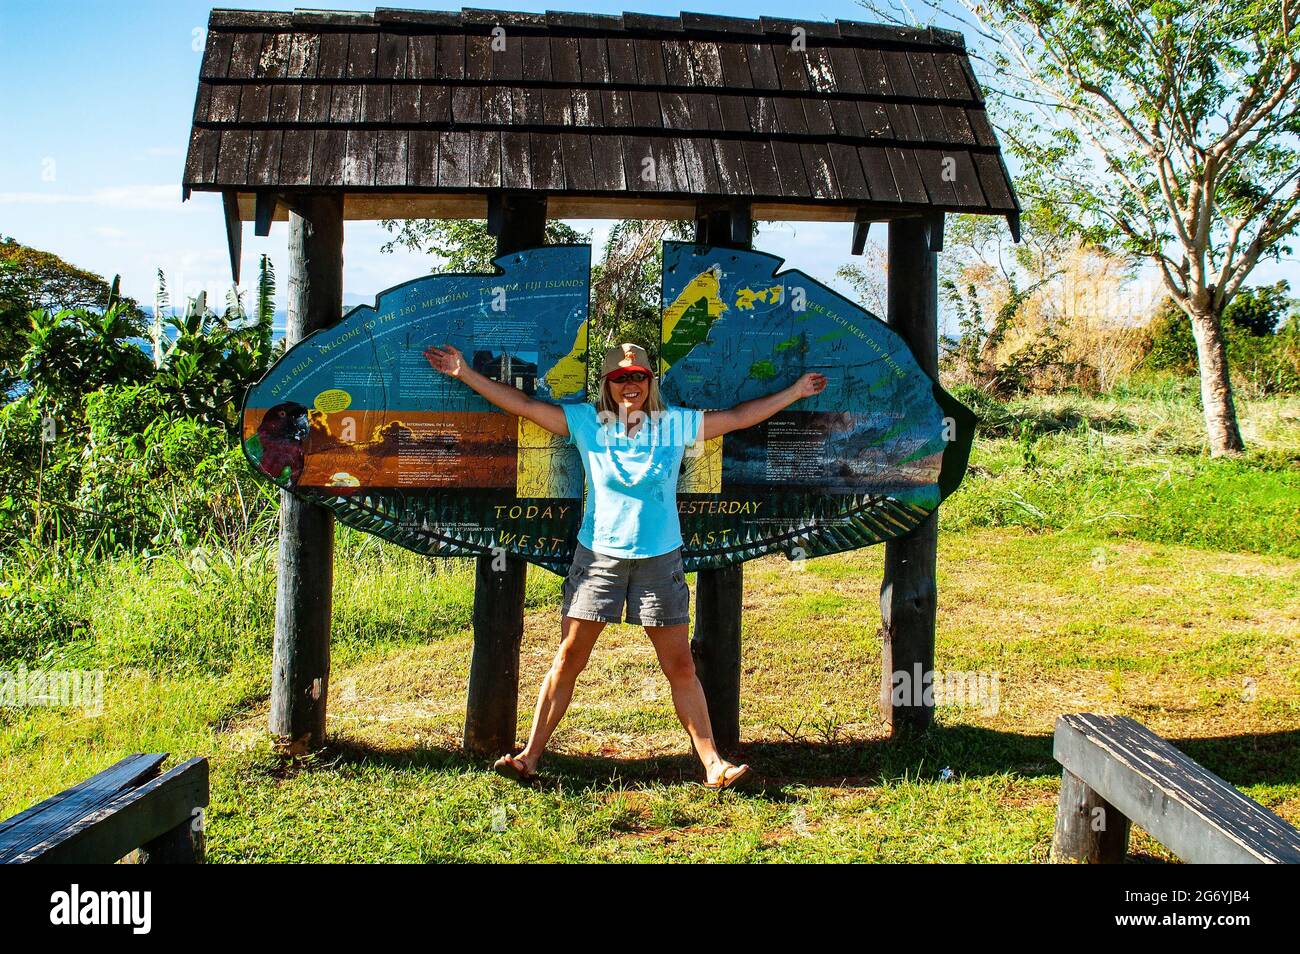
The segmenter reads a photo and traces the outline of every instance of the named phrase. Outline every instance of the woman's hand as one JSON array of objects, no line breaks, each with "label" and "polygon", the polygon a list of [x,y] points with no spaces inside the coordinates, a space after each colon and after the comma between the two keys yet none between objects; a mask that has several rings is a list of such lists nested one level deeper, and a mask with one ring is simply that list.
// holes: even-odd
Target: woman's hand
[{"label": "woman's hand", "polygon": [[423,353],[434,370],[454,378],[461,378],[466,366],[461,352],[452,345],[446,344],[441,348],[432,345]]},{"label": "woman's hand", "polygon": [[828,384],[825,374],[810,372],[803,375],[793,384],[782,390],[763,397],[743,402],[727,410],[703,412],[700,440],[709,440],[727,433],[756,425],[801,399],[821,393]]},{"label": "woman's hand", "polygon": [[434,370],[460,381],[497,407],[509,413],[526,418],[544,429],[562,437],[569,437],[567,419],[562,408],[533,398],[511,385],[490,379],[466,363],[461,352],[450,344],[428,347],[423,353]]},{"label": "woman's hand", "polygon": [[825,375],[817,372],[810,372],[801,376],[792,387],[796,396],[796,400],[813,396],[822,392],[828,383]]}]

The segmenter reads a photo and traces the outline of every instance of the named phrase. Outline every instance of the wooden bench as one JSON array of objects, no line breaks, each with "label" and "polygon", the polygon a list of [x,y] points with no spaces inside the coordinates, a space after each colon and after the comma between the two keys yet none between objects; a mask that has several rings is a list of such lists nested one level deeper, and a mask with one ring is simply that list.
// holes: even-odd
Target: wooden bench
[{"label": "wooden bench", "polygon": [[138,849],[137,860],[142,863],[200,863],[205,858],[201,811],[209,803],[209,775],[207,759],[198,756],[159,775],[166,754],[132,754],[98,774],[0,823],[0,863],[115,863]]},{"label": "wooden bench", "polygon": [[1126,717],[1074,714],[1057,718],[1053,752],[1063,771],[1051,859],[1060,862],[1118,863],[1126,856],[1130,824],[1134,822],[1187,863],[1300,863],[1300,831],[1249,798],[1137,722]]}]

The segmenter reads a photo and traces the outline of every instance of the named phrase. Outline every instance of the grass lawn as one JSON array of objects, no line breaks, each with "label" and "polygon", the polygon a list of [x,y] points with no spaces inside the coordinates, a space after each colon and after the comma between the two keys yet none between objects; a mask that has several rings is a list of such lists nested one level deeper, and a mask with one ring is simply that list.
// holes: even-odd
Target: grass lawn
[{"label": "grass lawn", "polygon": [[[1288,820],[1300,825],[1300,478],[1300,411],[1294,401],[1246,409],[1246,427],[1275,427],[1254,457],[1221,463],[1155,440],[1150,417],[1108,428],[1101,405],[1078,405],[1084,424],[980,441],[971,478],[946,509],[940,547],[938,667],[998,676],[997,707],[940,705],[934,732],[913,741],[885,741],[877,715],[880,548],[816,559],[799,568],[777,557],[747,565],[741,756],[762,772],[759,786],[719,797],[704,790],[643,632],[611,626],[601,638],[537,789],[522,789],[458,754],[470,646],[471,577],[465,564],[430,562],[348,531],[339,533],[329,748],[309,763],[287,767],[270,750],[265,736],[274,576],[269,551],[125,560],[31,582],[34,603],[59,616],[60,641],[11,643],[4,666],[105,668],[104,712],[0,707],[0,818],[9,815],[136,750],[210,756],[214,775],[207,844],[211,861],[647,860],[728,861],[1045,861],[1060,777],[1050,749],[1056,714],[1089,711],[1131,715]],[[523,661],[520,737],[558,634],[559,577],[531,570]],[[1166,859],[1165,850],[1135,829],[1131,849],[1134,859]],[[1061,407],[1044,402],[1033,410],[1050,422]]]},{"label": "grass lawn", "polygon": [[[704,791],[643,632],[614,626],[602,637],[538,791],[518,788],[457,754],[471,639],[464,618],[431,623],[426,638],[397,637],[373,647],[342,641],[331,688],[332,746],[311,764],[287,769],[269,750],[264,733],[268,677],[263,654],[220,674],[113,670],[102,716],[34,709],[8,715],[0,735],[0,815],[8,814],[133,750],[210,755],[214,767],[208,850],[213,861],[328,860],[697,860],[1043,861],[1049,847],[1059,775],[1049,750],[1053,719],[1061,711],[1101,711],[1132,715],[1283,816],[1300,823],[1300,653],[1300,560],[1273,555],[1226,554],[1152,543],[997,529],[949,534],[941,546],[939,667],[999,674],[998,707],[941,707],[932,736],[906,744],[884,741],[876,714],[879,549],[822,558],[797,571],[777,557],[747,567],[743,756],[763,772],[761,787],[720,797]],[[337,583],[343,618],[352,602],[382,591],[394,627],[426,610],[411,574],[428,571],[422,560],[398,558],[403,565],[390,589],[371,560],[343,570]],[[523,654],[523,683],[530,696],[549,662],[558,626],[558,580],[539,572],[533,582]],[[469,575],[453,571],[426,588],[469,592]],[[1165,857],[1163,849],[1137,832],[1134,856]]]}]

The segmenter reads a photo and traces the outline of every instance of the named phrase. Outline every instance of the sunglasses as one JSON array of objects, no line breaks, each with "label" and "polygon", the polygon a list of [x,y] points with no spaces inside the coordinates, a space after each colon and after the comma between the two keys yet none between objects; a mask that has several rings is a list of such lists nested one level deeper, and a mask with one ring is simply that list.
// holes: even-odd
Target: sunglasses
[{"label": "sunglasses", "polygon": [[649,375],[641,371],[632,371],[623,373],[612,373],[608,376],[608,380],[614,383],[644,383],[649,379]]}]

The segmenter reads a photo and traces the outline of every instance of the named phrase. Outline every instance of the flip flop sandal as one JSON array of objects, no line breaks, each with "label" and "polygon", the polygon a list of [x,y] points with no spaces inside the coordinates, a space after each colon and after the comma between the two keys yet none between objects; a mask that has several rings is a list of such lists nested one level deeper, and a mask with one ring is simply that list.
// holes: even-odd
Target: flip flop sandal
[{"label": "flip flop sandal", "polygon": [[522,784],[530,784],[538,778],[537,773],[529,773],[523,762],[511,755],[504,755],[493,764],[493,770],[498,774]]},{"label": "flip flop sandal", "polygon": [[746,764],[739,766],[732,766],[725,770],[721,777],[715,782],[703,782],[704,787],[715,791],[722,792],[732,787],[751,774],[751,768]]}]

